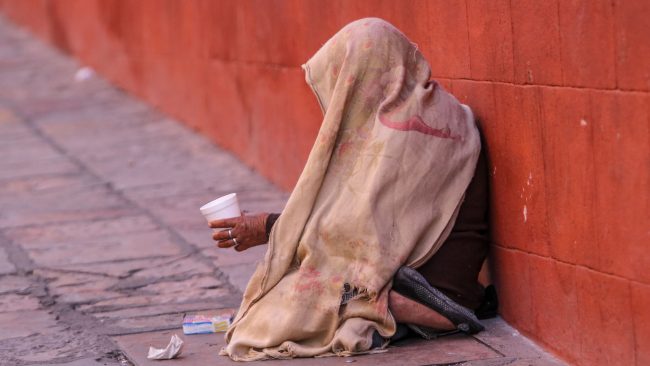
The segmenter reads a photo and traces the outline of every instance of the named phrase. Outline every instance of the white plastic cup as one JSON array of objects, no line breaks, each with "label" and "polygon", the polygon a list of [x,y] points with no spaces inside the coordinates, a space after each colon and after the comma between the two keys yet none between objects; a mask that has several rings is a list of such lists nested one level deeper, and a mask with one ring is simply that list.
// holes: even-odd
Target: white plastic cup
[{"label": "white plastic cup", "polygon": [[208,222],[216,220],[237,217],[241,216],[241,213],[236,193],[232,193],[216,199],[204,205],[200,209],[201,212]]}]

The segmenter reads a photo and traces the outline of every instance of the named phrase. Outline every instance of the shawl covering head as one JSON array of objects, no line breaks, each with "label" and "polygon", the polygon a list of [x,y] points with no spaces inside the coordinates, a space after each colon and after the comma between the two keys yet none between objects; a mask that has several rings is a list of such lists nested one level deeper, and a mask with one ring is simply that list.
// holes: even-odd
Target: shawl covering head
[{"label": "shawl covering head", "polygon": [[[281,216],[272,229],[267,253],[249,282],[236,318],[226,334],[227,346],[220,352],[237,361],[330,355],[344,356],[369,351],[375,329],[385,338],[394,334],[397,325],[388,308],[388,295],[394,274],[401,265],[419,266],[438,249],[450,231],[466,189],[473,175],[480,148],[479,135],[471,111],[430,79],[430,67],[417,48],[397,29],[381,19],[367,18],[348,24],[334,36],[303,66],[307,80],[323,110],[324,119],[306,164]],[[340,304],[345,287],[353,290],[355,296],[345,305]]]}]

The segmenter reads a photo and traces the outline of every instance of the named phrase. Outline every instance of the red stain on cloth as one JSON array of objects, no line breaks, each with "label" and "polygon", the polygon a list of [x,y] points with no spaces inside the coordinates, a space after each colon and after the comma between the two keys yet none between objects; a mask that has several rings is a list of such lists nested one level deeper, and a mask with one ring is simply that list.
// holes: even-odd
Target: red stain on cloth
[{"label": "red stain on cloth", "polygon": [[294,287],[297,292],[314,291],[317,293],[320,293],[325,289],[321,279],[321,273],[314,268],[310,267],[301,267],[298,274],[299,278]]},{"label": "red stain on cloth", "polygon": [[442,129],[437,129],[427,125],[417,114],[404,121],[392,121],[386,117],[380,115],[379,118],[380,122],[385,126],[392,129],[403,131],[416,131],[424,134],[446,139],[461,140],[460,135],[452,135],[450,129],[446,127]]}]

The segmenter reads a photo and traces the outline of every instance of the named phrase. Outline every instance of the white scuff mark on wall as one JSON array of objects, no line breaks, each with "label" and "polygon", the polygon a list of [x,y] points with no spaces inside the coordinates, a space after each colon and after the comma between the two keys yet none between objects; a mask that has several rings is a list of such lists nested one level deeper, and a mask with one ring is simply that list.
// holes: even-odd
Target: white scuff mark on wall
[{"label": "white scuff mark on wall", "polygon": [[530,187],[531,189],[532,187],[532,172],[529,172],[529,174],[527,178],[526,185],[522,186],[521,189],[520,198],[524,199],[525,203],[528,203],[528,199],[532,197],[532,193],[528,191]]},{"label": "white scuff mark on wall", "polygon": [[523,213],[524,223],[527,222],[527,207],[525,204],[523,208]]},{"label": "white scuff mark on wall", "polygon": [[587,126],[588,124],[588,123],[583,117],[580,121],[580,125],[583,127]]}]

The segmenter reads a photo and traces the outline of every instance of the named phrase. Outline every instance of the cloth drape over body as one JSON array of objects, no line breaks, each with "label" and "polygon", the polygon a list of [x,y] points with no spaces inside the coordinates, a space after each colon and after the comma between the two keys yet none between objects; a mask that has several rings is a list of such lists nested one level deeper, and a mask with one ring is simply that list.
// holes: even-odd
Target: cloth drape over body
[{"label": "cloth drape over body", "polygon": [[[472,177],[480,148],[479,135],[471,111],[430,79],[430,67],[415,45],[393,26],[381,19],[369,18],[353,22],[337,33],[303,66],[308,83],[316,95],[324,114],[323,122],[305,167],[282,214],[272,229],[267,253],[249,282],[236,318],[226,334],[227,346],[221,351],[235,360],[245,361],[273,358],[306,357],[322,355],[348,355],[369,350],[375,329],[386,338],[395,332],[396,324],[388,309],[388,294],[394,274],[401,265],[419,266],[437,250],[449,233],[466,189]],[[345,285],[359,292],[348,304],[340,304]]]}]

